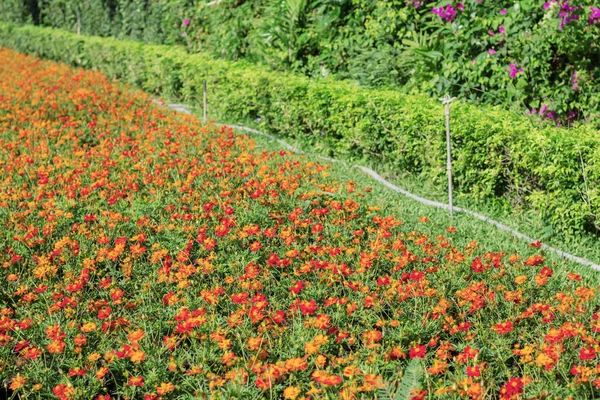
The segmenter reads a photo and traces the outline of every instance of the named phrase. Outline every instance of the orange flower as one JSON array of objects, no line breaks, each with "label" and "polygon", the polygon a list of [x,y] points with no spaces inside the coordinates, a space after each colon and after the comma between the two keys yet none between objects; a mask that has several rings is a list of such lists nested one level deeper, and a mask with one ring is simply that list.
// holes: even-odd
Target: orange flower
[{"label": "orange flower", "polygon": [[26,382],[26,380],[23,376],[19,375],[15,376],[17,377],[12,378],[11,383],[9,387],[11,390],[15,391],[25,386]]},{"label": "orange flower", "polygon": [[294,400],[300,395],[301,391],[300,389],[294,386],[290,386],[286,388],[285,388],[283,392],[284,399],[289,400]]},{"label": "orange flower", "polygon": [[435,358],[434,363],[431,367],[426,370],[433,375],[438,375],[444,373],[445,373],[446,369],[447,369],[448,365],[447,363],[437,359],[436,360]]},{"label": "orange flower", "polygon": [[311,375],[314,381],[322,385],[327,386],[336,386],[342,382],[342,378],[336,375],[331,374],[325,371],[317,370]]},{"label": "orange flower", "polygon": [[363,384],[359,389],[360,391],[367,392],[371,391],[385,387],[385,383],[384,383],[382,378],[383,377],[372,374],[365,374],[363,378]]},{"label": "orange flower", "polygon": [[55,396],[59,398],[61,400],[69,400],[74,396],[75,392],[75,390],[71,387],[64,384],[58,384],[53,388],[53,392]]},{"label": "orange flower", "polygon": [[172,392],[175,390],[175,386],[173,383],[169,382],[167,383],[163,382],[159,385],[161,386],[156,387],[156,393],[159,395],[164,395],[168,393]]},{"label": "orange flower", "polygon": [[146,357],[145,353],[139,350],[132,351],[129,357],[132,362],[136,363],[140,363],[146,359]]},{"label": "orange flower", "polygon": [[301,358],[294,358],[287,360],[285,363],[286,368],[290,371],[296,371],[305,370],[308,366],[308,364],[305,359]]},{"label": "orange flower", "polygon": [[324,335],[318,334],[313,340],[305,344],[304,348],[307,354],[312,354],[317,353],[320,347],[328,342],[328,338]]},{"label": "orange flower", "polygon": [[145,333],[143,330],[139,329],[138,329],[134,331],[133,331],[127,335],[128,340],[133,343],[136,343],[143,339],[145,337]]},{"label": "orange flower", "polygon": [[110,370],[106,367],[102,367],[100,368],[99,368],[95,375],[98,380],[102,380],[104,377],[109,371]]},{"label": "orange flower", "polygon": [[141,387],[144,385],[144,381],[143,377],[139,376],[131,376],[128,381],[128,385],[130,386]]}]

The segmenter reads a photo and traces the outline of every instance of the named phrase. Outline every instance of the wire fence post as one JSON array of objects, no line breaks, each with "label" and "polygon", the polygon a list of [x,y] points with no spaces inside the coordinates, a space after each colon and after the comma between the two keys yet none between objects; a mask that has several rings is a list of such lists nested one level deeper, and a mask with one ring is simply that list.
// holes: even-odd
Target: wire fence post
[{"label": "wire fence post", "polygon": [[449,208],[450,212],[450,216],[453,216],[453,189],[452,166],[451,147],[450,124],[450,105],[456,98],[452,98],[447,94],[442,98],[440,100],[445,107],[446,123],[446,130],[447,152],[447,165],[448,187]]},{"label": "wire fence post", "polygon": [[207,82],[205,79],[203,82],[203,121],[206,125],[207,121]]}]

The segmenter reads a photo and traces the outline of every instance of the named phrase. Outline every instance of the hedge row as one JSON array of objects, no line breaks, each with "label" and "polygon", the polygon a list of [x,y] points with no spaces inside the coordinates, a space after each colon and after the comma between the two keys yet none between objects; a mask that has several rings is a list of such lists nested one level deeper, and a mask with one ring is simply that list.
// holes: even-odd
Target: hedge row
[{"label": "hedge row", "polygon": [[[85,36],[48,28],[0,24],[0,45],[42,57],[94,69],[155,94],[189,103],[197,102],[201,95],[202,80],[207,79],[210,89],[210,116],[221,121],[234,122],[260,119],[265,130],[284,136],[309,140],[316,147],[346,158],[375,160],[397,169],[420,173],[442,185],[445,178],[445,143],[443,110],[439,103],[425,96],[409,96],[390,91],[364,89],[347,82],[321,80],[267,71],[252,65],[213,59],[203,54],[188,54],[185,49],[104,38]],[[600,210],[600,133],[589,126],[566,129],[550,127],[498,108],[457,104],[453,105],[452,130],[456,189],[464,195],[479,199],[501,199],[530,208],[560,231],[571,233],[598,230]]]}]

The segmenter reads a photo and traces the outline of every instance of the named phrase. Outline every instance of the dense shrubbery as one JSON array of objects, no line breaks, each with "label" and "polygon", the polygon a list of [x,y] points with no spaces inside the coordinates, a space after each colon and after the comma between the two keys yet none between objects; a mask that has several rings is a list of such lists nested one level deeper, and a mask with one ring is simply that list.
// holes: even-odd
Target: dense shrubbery
[{"label": "dense shrubbery", "polygon": [[184,44],[191,52],[206,51],[231,59],[245,58],[266,63],[277,69],[290,69],[314,76],[331,74],[357,80],[363,84],[402,87],[404,91],[419,90],[436,95],[450,93],[470,100],[516,108],[565,124],[587,118],[597,125],[600,102],[600,8],[591,0],[496,0],[437,1],[309,0],[223,0],[211,6],[200,0],[161,0],[149,2],[128,0],[44,0],[36,12],[37,0],[9,0],[0,10],[0,18],[15,21],[27,19],[39,20],[42,24],[97,35],[109,35],[166,44]]},{"label": "dense shrubbery", "polygon": [[[444,114],[439,103],[425,96],[403,95],[393,91],[362,89],[353,84],[331,80],[311,80],[303,77],[270,72],[247,64],[216,60],[202,54],[190,55],[180,48],[77,35],[67,32],[45,28],[0,26],[0,44],[40,56],[99,70],[151,92],[191,103],[197,102],[203,78],[208,79],[211,90],[210,115],[220,120],[233,122],[261,119],[264,128],[281,135],[308,140],[325,151],[357,159],[369,158],[402,170],[420,173],[442,184],[445,180]],[[600,135],[588,125],[573,129],[555,128],[549,123],[533,122],[529,117],[516,115],[498,108],[456,104],[453,109],[453,133],[457,189],[465,195],[477,198],[502,198],[509,202],[534,208],[545,221],[565,232],[598,231],[600,207]]]}]

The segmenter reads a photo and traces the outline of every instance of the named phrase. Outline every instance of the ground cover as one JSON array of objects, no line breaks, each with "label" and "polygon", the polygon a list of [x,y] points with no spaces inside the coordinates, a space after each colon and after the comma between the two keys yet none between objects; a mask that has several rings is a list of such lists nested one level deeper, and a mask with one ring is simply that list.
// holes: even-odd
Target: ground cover
[{"label": "ground cover", "polygon": [[9,394],[23,398],[188,398],[212,395],[225,398],[381,398],[402,390],[403,373],[414,377],[414,398],[591,398],[598,395],[600,369],[597,364],[599,322],[595,295],[598,276],[542,253],[535,244],[522,244],[488,226],[474,225],[463,219],[451,220],[440,213],[391,195],[338,167],[318,163],[222,128],[203,126],[194,117],[175,114],[150,102],[148,96],[111,81],[98,72],[87,72],[2,49],[0,71],[0,278],[0,377]]}]

